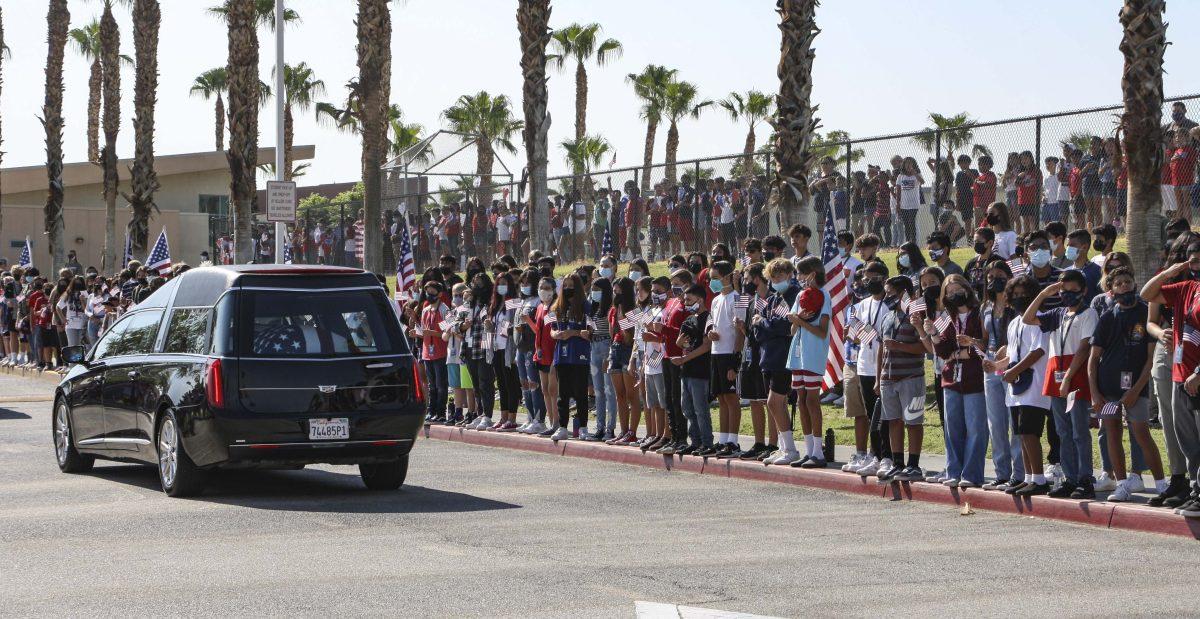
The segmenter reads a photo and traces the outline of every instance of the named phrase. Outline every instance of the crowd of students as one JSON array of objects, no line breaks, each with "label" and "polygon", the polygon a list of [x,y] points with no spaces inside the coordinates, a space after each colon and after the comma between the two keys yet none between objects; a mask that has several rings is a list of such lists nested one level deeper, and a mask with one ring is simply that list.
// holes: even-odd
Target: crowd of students
[{"label": "crowd of students", "polygon": [[[881,241],[876,234],[841,232],[837,242],[853,300],[844,317],[846,359],[838,402],[854,426],[854,454],[841,470],[881,482],[920,481],[1015,494],[1094,499],[1099,491],[1115,502],[1149,490],[1149,503],[1200,518],[1196,481],[1200,452],[1200,238],[1183,218],[1170,222],[1161,272],[1149,282],[1136,282],[1129,256],[1114,250],[1117,230],[1109,223],[1070,230],[1059,220],[1017,236],[1005,201],[988,205],[972,238],[974,256],[962,266],[951,259],[948,235],[935,230],[921,247],[910,241],[901,246],[895,271],[877,256]],[[440,266],[426,270],[401,318],[420,351],[430,423],[567,440],[599,441],[670,455],[734,458],[804,468],[828,468],[821,394],[833,322],[824,263],[808,253],[809,229],[794,225],[788,237],[748,238],[739,249],[717,242],[709,252],[670,255],[667,275],[655,276],[640,257],[622,264],[610,255],[556,278],[554,257],[532,251],[524,265],[506,253],[490,265],[472,257],[461,279],[456,256],[443,255]],[[946,467],[940,473],[924,472],[921,462],[928,392],[941,418]],[[748,447],[739,441],[743,409],[748,407],[754,440]],[[1150,433],[1160,423],[1166,438],[1166,462]],[[994,476],[984,478],[989,445]],[[935,378],[930,390],[925,371],[932,365]],[[1093,467],[1093,449],[1100,450],[1100,468]],[[801,423],[796,434],[789,401]]]}]

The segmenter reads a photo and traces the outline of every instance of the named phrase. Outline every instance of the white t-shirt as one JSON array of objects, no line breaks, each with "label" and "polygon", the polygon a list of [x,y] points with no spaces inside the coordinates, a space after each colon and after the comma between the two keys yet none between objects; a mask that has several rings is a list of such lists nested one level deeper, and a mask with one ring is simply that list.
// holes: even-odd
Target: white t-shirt
[{"label": "white t-shirt", "polygon": [[739,296],[737,292],[730,292],[716,295],[711,303],[710,314],[710,321],[711,329],[717,333],[719,337],[717,341],[712,343],[711,354],[735,354],[736,350],[736,332],[735,317],[738,313],[734,307]]},{"label": "white t-shirt", "polygon": [[573,217],[574,223],[573,228],[575,232],[583,232],[587,230],[587,223],[586,219],[587,215],[587,206],[582,202],[575,202],[573,205]]},{"label": "white t-shirt", "polygon": [[920,204],[920,188],[918,177],[914,175],[899,174],[896,178],[896,184],[900,191],[900,201],[899,208],[903,210],[911,210],[919,208]]},{"label": "white t-shirt", "polygon": [[1048,175],[1044,177],[1043,185],[1044,195],[1044,202],[1053,204],[1059,201],[1060,189],[1061,183],[1056,175]]},{"label": "white t-shirt", "polygon": [[1044,338],[1048,340],[1047,353],[1050,357],[1058,357],[1076,353],[1082,339],[1092,337],[1098,322],[1098,315],[1095,310],[1090,307],[1071,315],[1063,314],[1059,327],[1053,331],[1044,333]]},{"label": "white t-shirt", "polygon": [[854,273],[856,273],[859,268],[865,264],[863,261],[852,255],[850,255],[845,259],[844,266],[847,272],[847,276],[852,277]]},{"label": "white t-shirt", "polygon": [[[646,375],[659,375],[663,373],[662,363],[666,362],[665,353],[665,344],[658,342],[646,342],[642,336],[646,331],[646,327],[638,325],[635,329],[635,337],[639,350],[644,353]],[[650,312],[651,322],[661,323],[663,308],[651,305],[646,309]],[[662,355],[657,362],[651,362],[650,358],[652,354]]]},{"label": "white t-shirt", "polygon": [[515,221],[515,217],[511,215],[502,215],[497,218],[497,239],[502,242],[511,241],[511,234],[512,226]]},{"label": "white t-shirt", "polygon": [[870,325],[875,329],[876,337],[866,346],[859,345],[859,349],[856,371],[859,376],[868,376],[873,377],[878,375],[876,355],[882,338],[878,336],[883,333],[883,326],[889,313],[882,300],[877,301],[873,298],[869,297],[853,306],[854,315],[860,323]]},{"label": "white t-shirt", "polygon": [[[1010,365],[1018,363],[1032,352],[1044,348],[1044,338],[1040,327],[1026,324],[1018,317],[1010,321],[1007,330],[1007,351]],[[1014,395],[1011,384],[1006,383],[1006,406],[1031,406],[1049,410],[1050,406],[1050,398],[1042,394],[1048,357],[1044,356],[1032,366],[1033,379],[1028,389],[1019,395]]]},{"label": "white t-shirt", "polygon": [[[1058,200],[1064,203],[1069,203],[1071,199],[1069,182],[1064,182],[1060,180]],[[1070,172],[1073,167],[1070,163],[1060,162],[1060,166],[1059,171],[1064,177],[1069,179]]]},{"label": "white t-shirt", "polygon": [[1008,260],[1015,251],[1016,247],[1017,235],[1013,230],[996,232],[993,252],[1004,260]]},{"label": "white t-shirt", "polygon": [[1098,254],[1091,258],[1090,261],[1103,269],[1104,263],[1107,257],[1103,254]]},{"label": "white t-shirt", "polygon": [[734,223],[734,212],[728,197],[722,194],[718,194],[717,199],[717,203],[720,207],[720,214],[718,222],[720,224],[727,224]]}]

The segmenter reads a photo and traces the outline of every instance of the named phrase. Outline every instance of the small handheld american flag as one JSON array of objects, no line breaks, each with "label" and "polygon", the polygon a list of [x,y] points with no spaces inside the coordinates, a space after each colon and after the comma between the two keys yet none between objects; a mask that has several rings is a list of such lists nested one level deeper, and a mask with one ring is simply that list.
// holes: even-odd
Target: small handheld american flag
[{"label": "small handheld american flag", "polygon": [[625,330],[632,329],[635,325],[635,321],[631,320],[629,313],[623,317],[619,319],[618,324],[621,330]]},{"label": "small handheld american flag", "polygon": [[1100,417],[1116,417],[1120,412],[1121,405],[1116,402],[1107,402],[1102,408],[1102,409],[1098,415]]},{"label": "small handheld american flag", "polygon": [[778,303],[775,307],[773,314],[778,317],[782,318],[787,316],[789,312],[789,309],[787,305],[783,303]]},{"label": "small handheld american flag", "polygon": [[867,347],[877,338],[878,334],[875,328],[870,325],[864,325],[858,337],[860,347]]},{"label": "small handheld american flag", "polygon": [[453,324],[450,320],[442,320],[438,325],[439,329],[443,331],[447,331],[452,328]]},{"label": "small handheld american flag", "polygon": [[1187,326],[1184,330],[1182,340],[1195,346],[1200,346],[1200,331]]},{"label": "small handheld american flag", "polygon": [[755,303],[756,311],[761,313],[767,304],[767,299],[760,297],[755,296]]},{"label": "small handheld american flag", "polygon": [[165,228],[163,228],[146,262],[146,268],[149,270],[155,270],[161,275],[169,274],[172,264]]},{"label": "small handheld american flag", "polygon": [[1011,271],[1014,278],[1024,275],[1027,269],[1027,265],[1022,260],[1014,258],[1007,261],[1007,263]]},{"label": "small handheld american flag", "polygon": [[518,298],[514,298],[506,301],[505,306],[505,310],[512,310],[519,309],[523,303],[523,300]]},{"label": "small handheld american flag", "polygon": [[912,314],[919,313],[928,311],[924,298],[919,298],[910,302],[908,308],[907,313]]},{"label": "small handheld american flag", "polygon": [[24,267],[32,266],[32,256],[30,240],[27,235],[24,246],[17,262],[17,266]]},{"label": "small handheld american flag", "polygon": [[933,326],[935,331],[939,336],[945,333],[951,323],[951,317],[947,314],[943,314],[934,321]]},{"label": "small handheld american flag", "polygon": [[738,294],[735,303],[735,309],[739,311],[744,311],[748,308],[751,299],[750,295]]}]

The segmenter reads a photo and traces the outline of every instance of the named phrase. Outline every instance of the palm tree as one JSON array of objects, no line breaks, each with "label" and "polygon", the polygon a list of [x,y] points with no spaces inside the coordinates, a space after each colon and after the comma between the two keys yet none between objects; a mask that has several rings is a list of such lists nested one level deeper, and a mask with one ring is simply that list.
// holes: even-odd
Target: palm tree
[{"label": "palm tree", "polygon": [[284,64],[285,101],[284,106],[284,166],[285,180],[292,180],[294,174],[292,149],[293,145],[293,117],[292,112],[293,106],[303,112],[307,112],[313,105],[316,96],[325,95],[325,85],[323,81],[315,78],[314,71],[306,63],[302,62],[294,66]]},{"label": "palm tree", "polygon": [[575,59],[576,116],[575,121],[575,140],[582,139],[586,133],[586,120],[588,85],[585,65],[594,56],[598,66],[603,66],[609,60],[620,56],[623,51],[623,46],[619,41],[610,38],[598,43],[602,27],[596,23],[584,24],[572,23],[564,28],[555,30],[551,37],[552,54],[547,59],[553,61],[559,70],[563,70],[568,59]]},{"label": "palm tree", "polygon": [[228,60],[227,73],[229,133],[229,149],[227,153],[231,178],[231,192],[235,220],[234,243],[237,262],[249,262],[252,258],[251,224],[256,198],[256,172],[258,141],[258,113],[261,97],[257,72],[259,59],[255,11],[255,0],[226,0],[224,16],[228,31]]},{"label": "palm tree", "polygon": [[678,122],[687,116],[698,119],[703,109],[713,104],[711,100],[698,101],[698,90],[694,84],[684,81],[672,81],[666,88],[664,92],[664,112],[669,120],[669,128],[666,142],[665,169],[666,179],[671,183],[676,182],[676,160],[679,142]]},{"label": "palm tree", "polygon": [[775,133],[774,160],[774,185],[769,205],[780,212],[783,229],[799,222],[802,204],[810,196],[806,177],[814,161],[810,146],[819,123],[815,117],[816,107],[811,104],[813,49],[813,42],[819,31],[814,18],[818,0],[776,0],[776,10],[780,17],[781,54],[777,72],[780,84],[776,100],[777,111],[772,123]]},{"label": "palm tree", "polygon": [[519,0],[517,14],[520,44],[522,54],[520,63],[523,77],[522,96],[524,124],[523,133],[529,182],[529,229],[530,248],[548,248],[549,230],[543,223],[548,221],[548,132],[550,124],[546,70],[546,49],[551,37],[549,22],[551,11],[550,0]]},{"label": "palm tree", "polygon": [[744,96],[740,93],[731,92],[729,97],[718,102],[720,106],[728,112],[733,121],[744,120],[748,126],[748,131],[744,147],[744,159],[743,170],[745,174],[750,174],[754,170],[753,157],[756,146],[756,136],[755,132],[758,124],[764,119],[770,116],[773,110],[773,101],[768,95],[756,90],[750,90]]},{"label": "palm tree", "polygon": [[[420,143],[424,140],[424,126],[418,123],[408,123],[404,121],[403,113],[397,105],[393,104],[389,107],[388,123],[389,131],[388,152],[390,156],[396,157]],[[427,145],[421,151],[413,155],[411,161],[423,164],[428,162],[434,154],[431,145]]]},{"label": "palm tree", "polygon": [[1163,59],[1166,46],[1166,25],[1163,21],[1165,2],[1161,0],[1125,0],[1118,17],[1124,32],[1119,47],[1125,59],[1121,81],[1124,109],[1120,124],[1124,137],[1124,151],[1128,174],[1128,243],[1137,281],[1148,281],[1159,262],[1159,250],[1162,245],[1160,175],[1162,152]]},{"label": "palm tree", "polygon": [[134,160],[131,169],[131,192],[124,195],[131,209],[129,232],[132,248],[136,251],[146,250],[151,213],[158,210],[153,197],[159,186],[154,167],[154,119],[157,85],[157,51],[160,20],[160,9],[158,0],[133,0],[132,16],[134,36],[135,58],[134,107]]},{"label": "palm tree", "polygon": [[585,175],[585,179],[581,189],[586,195],[589,202],[593,201],[593,184],[590,174],[592,170],[600,166],[603,159],[612,149],[610,143],[600,135],[587,135],[581,140],[565,140],[559,144],[564,151],[566,163],[572,167],[582,169]]},{"label": "palm tree", "polygon": [[116,204],[118,189],[118,161],[115,149],[120,125],[120,71],[122,60],[120,54],[120,32],[112,10],[112,0],[105,0],[103,13],[100,23],[100,56],[102,68],[103,114],[104,147],[101,153],[101,164],[103,171],[103,194],[105,202],[105,235],[102,263],[102,272],[108,272],[116,266],[117,237],[116,232]]},{"label": "palm tree", "polygon": [[189,92],[194,96],[199,96],[206,100],[215,97],[215,151],[224,150],[225,110],[223,95],[227,90],[227,67],[215,67],[204,72],[196,77]]},{"label": "palm tree", "polygon": [[642,102],[640,117],[647,122],[641,183],[642,193],[649,191],[657,127],[661,121],[664,103],[663,98],[667,85],[673,81],[677,73],[676,69],[668,69],[660,65],[648,64],[640,74],[627,74],[626,81],[633,85],[635,94]]},{"label": "palm tree", "polygon": [[359,0],[357,19],[357,54],[358,78],[351,95],[359,104],[359,120],[362,138],[362,176],[364,187],[364,268],[374,272],[383,272],[381,221],[381,168],[386,156],[390,94],[392,25],[388,0]]},{"label": "palm tree", "polygon": [[82,28],[71,29],[68,33],[69,39],[77,53],[86,60],[90,60],[90,68],[88,84],[87,137],[87,160],[99,164],[100,158],[98,134],[100,123],[102,75],[100,52],[100,25],[98,20],[94,20]]},{"label": "palm tree", "polygon": [[47,159],[48,191],[44,214],[44,229],[47,234],[52,257],[52,274],[65,262],[63,243],[64,222],[63,217],[64,188],[62,179],[63,163],[62,136],[64,123],[62,114],[64,53],[68,35],[70,16],[66,0],[50,0],[47,16],[48,50],[46,67],[45,98],[41,121],[44,127]]},{"label": "palm tree", "polygon": [[[275,28],[275,0],[254,0],[254,12],[256,16],[258,25],[266,26],[269,30],[273,32]],[[208,8],[208,12],[225,21],[229,13],[228,4]],[[300,21],[300,16],[296,11],[285,7],[284,16],[285,25],[286,24]]]},{"label": "palm tree", "polygon": [[461,175],[452,179],[452,187],[439,186],[437,194],[441,197],[443,205],[461,201],[467,198],[475,189],[474,179],[466,175]]},{"label": "palm tree", "polygon": [[497,147],[511,153],[517,153],[511,141],[513,134],[523,128],[523,123],[513,117],[509,99],[503,95],[493,97],[484,90],[474,95],[461,95],[455,104],[442,113],[451,130],[462,133],[464,142],[474,142],[477,155],[477,166],[476,175],[479,181],[476,203],[481,206],[490,204],[492,192],[492,171]]},{"label": "palm tree", "polygon": [[[830,157],[834,159],[837,166],[844,167],[847,162],[846,146],[851,140],[850,134],[843,130],[831,130],[825,134],[814,133],[810,150],[815,160],[819,160],[825,157]],[[863,148],[852,148],[848,158],[851,164],[856,163],[866,155]]]}]

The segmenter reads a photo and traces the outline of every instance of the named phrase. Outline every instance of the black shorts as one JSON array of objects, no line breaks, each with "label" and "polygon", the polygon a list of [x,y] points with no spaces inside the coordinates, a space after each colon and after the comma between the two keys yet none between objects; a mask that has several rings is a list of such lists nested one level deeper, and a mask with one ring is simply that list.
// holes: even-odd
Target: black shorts
[{"label": "black shorts", "polygon": [[[710,373],[710,388],[713,396],[736,393],[737,374],[740,364],[740,354],[711,354]],[[734,379],[730,380],[728,376],[730,371],[734,372]]]},{"label": "black shorts", "polygon": [[746,400],[757,401],[765,400],[767,396],[767,391],[764,380],[764,374],[756,361],[749,364],[739,372],[737,389],[741,398]]},{"label": "black shorts", "polygon": [[1082,195],[1073,197],[1071,200],[1072,204],[1072,210],[1074,214],[1082,214],[1087,212],[1087,205]]},{"label": "black shorts", "polygon": [[539,372],[548,374],[550,372],[552,365],[544,365],[539,363],[535,363],[536,366]]},{"label": "black shorts", "polygon": [[763,375],[764,384],[768,387],[771,392],[781,395],[789,395],[792,390],[792,376],[791,371],[787,370],[774,371],[764,370]]},{"label": "black shorts", "polygon": [[43,348],[57,348],[59,345],[58,341],[59,339],[57,330],[52,327],[42,327],[40,334],[40,343]]},{"label": "black shorts", "polygon": [[1013,418],[1014,434],[1041,437],[1049,411],[1046,409],[1030,406],[1019,406],[1010,408]]}]

